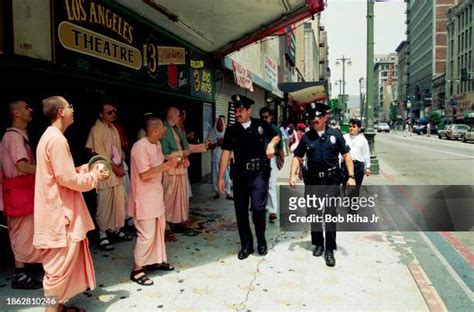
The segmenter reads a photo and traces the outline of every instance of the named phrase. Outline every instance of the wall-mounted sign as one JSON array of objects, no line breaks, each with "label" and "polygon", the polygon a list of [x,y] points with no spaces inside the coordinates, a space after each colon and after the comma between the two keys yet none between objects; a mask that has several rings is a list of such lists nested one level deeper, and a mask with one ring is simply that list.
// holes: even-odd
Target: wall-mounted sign
[{"label": "wall-mounted sign", "polygon": [[271,84],[273,89],[273,90],[277,90],[278,86],[278,85],[277,64],[270,58],[266,56],[265,59],[264,72],[265,80]]},{"label": "wall-mounted sign", "polygon": [[233,67],[233,71],[234,75],[235,83],[241,87],[249,90],[253,93],[253,88],[252,75],[250,71],[234,61],[232,61]]},{"label": "wall-mounted sign", "polygon": [[206,67],[206,62],[202,59],[198,59],[201,57],[198,55],[191,55],[190,70],[190,75],[191,95],[202,98],[211,100],[213,96],[214,85],[213,72],[210,67]]},{"label": "wall-mounted sign", "polygon": [[198,69],[204,67],[204,62],[201,60],[191,60],[190,63],[190,67],[196,69]]},{"label": "wall-mounted sign", "polygon": [[213,100],[213,88],[206,85],[207,80],[213,81],[209,77],[213,75],[214,67],[210,60],[203,66],[199,67],[201,71],[199,79],[200,87],[204,86],[212,93],[194,92],[194,80],[190,82],[191,54],[195,55],[194,60],[205,63],[206,57],[185,46],[151,26],[143,23],[137,18],[112,1],[96,0],[59,0],[51,2],[55,4],[54,13],[56,41],[55,62],[62,67],[89,73],[112,80],[118,79],[132,84],[137,83],[157,90],[198,97],[203,97],[209,100]]},{"label": "wall-mounted sign", "polygon": [[296,26],[293,25],[286,27],[286,36],[285,53],[290,61],[291,61],[293,65],[295,64],[296,54],[296,40],[295,36],[296,34],[295,27]]},{"label": "wall-mounted sign", "polygon": [[124,66],[139,70],[142,66],[142,57],[140,51],[133,47],[95,32],[68,22],[61,22],[58,29],[58,37],[61,44],[66,49],[81,53]]},{"label": "wall-mounted sign", "polygon": [[186,58],[185,60],[186,52],[185,48],[175,47],[166,47],[160,46],[159,45],[158,50],[159,65],[167,65],[169,64],[182,65],[186,64]]}]

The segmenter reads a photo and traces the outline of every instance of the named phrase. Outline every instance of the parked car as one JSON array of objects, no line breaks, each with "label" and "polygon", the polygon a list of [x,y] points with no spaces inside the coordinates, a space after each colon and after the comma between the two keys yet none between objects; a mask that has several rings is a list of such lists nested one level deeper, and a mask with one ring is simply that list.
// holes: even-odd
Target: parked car
[{"label": "parked car", "polygon": [[463,136],[462,140],[464,141],[462,142],[470,142],[474,141],[474,127],[471,127]]},{"label": "parked car", "polygon": [[464,124],[450,124],[452,125],[448,125],[445,129],[441,130],[438,131],[438,138],[440,139],[445,138],[449,140],[452,139],[463,139],[463,138],[465,134],[468,130],[468,126]]},{"label": "parked car", "polygon": [[377,128],[377,132],[388,132],[386,133],[390,132],[390,128],[388,124],[386,123],[379,123]]}]

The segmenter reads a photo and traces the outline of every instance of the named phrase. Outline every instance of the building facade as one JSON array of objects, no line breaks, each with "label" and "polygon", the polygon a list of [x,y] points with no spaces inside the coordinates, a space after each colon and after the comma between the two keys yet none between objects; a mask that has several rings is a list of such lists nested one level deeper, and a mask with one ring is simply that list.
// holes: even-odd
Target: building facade
[{"label": "building facade", "polygon": [[474,24],[473,7],[473,0],[464,0],[458,2],[455,6],[450,9],[448,15],[448,57],[446,75],[446,114],[449,121],[463,121],[465,115],[474,110],[474,74],[473,45],[474,39],[473,28]]},{"label": "building facade", "polygon": [[412,117],[417,118],[426,116],[432,109],[432,83],[434,78],[444,74],[446,65],[447,45],[447,14],[448,10],[453,3],[453,0],[429,0],[423,1],[411,0],[407,0],[407,38],[409,46],[408,85],[407,92],[412,104]]},{"label": "building facade", "polygon": [[392,95],[393,93],[392,88],[394,83],[398,81],[398,57],[397,53],[392,53],[385,55],[375,55],[374,76],[375,103],[374,110],[374,118],[377,120],[387,122],[390,118],[390,111],[392,104]]},{"label": "building facade", "polygon": [[407,94],[408,80],[408,68],[409,62],[408,41],[404,40],[399,45],[396,49],[398,56],[398,82],[397,87],[398,91],[398,95],[397,99],[399,115],[401,115],[403,119],[409,118],[408,113],[406,106],[408,98],[407,99],[408,92]]}]

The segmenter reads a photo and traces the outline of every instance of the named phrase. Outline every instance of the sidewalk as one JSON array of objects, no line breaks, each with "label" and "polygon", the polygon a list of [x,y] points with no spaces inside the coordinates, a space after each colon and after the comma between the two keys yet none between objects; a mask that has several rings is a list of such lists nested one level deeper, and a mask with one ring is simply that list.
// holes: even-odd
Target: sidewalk
[{"label": "sidewalk", "polygon": [[[167,244],[168,260],[178,268],[174,272],[149,274],[156,284],[150,287],[143,287],[128,280],[132,266],[134,242],[125,242],[117,245],[115,251],[108,253],[92,247],[98,287],[94,290],[77,296],[67,304],[85,308],[89,311],[148,311],[152,310],[177,311],[224,310],[228,311],[263,310],[409,310],[427,311],[428,307],[407,265],[413,262],[410,250],[400,238],[388,233],[368,232],[338,232],[338,249],[336,253],[336,267],[330,268],[326,266],[322,257],[318,258],[313,257],[308,232],[280,232],[278,223],[268,224],[267,233],[269,252],[265,257],[254,254],[242,262],[235,257],[240,247],[235,220],[233,202],[225,199],[212,200],[211,184],[193,184],[194,197],[191,204],[193,226],[200,234],[192,238],[177,233],[178,242]],[[0,272],[0,298],[11,297],[42,296],[42,291],[15,291],[10,288],[9,272]],[[285,168],[280,172],[279,183],[287,184],[290,158],[287,158]],[[381,175],[368,178],[366,183],[377,184],[383,180]],[[29,307],[24,311],[43,311],[43,307]],[[16,307],[5,307],[9,310]]]}]

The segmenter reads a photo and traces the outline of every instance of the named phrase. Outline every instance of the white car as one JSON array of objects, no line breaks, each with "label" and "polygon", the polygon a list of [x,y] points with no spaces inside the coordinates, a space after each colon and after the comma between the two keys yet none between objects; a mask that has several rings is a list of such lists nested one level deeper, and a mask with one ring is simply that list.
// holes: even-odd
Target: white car
[{"label": "white car", "polygon": [[390,132],[390,128],[388,124],[386,123],[379,123],[378,125],[377,132]]}]

